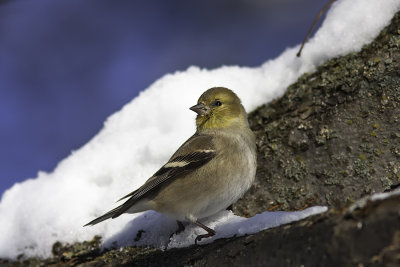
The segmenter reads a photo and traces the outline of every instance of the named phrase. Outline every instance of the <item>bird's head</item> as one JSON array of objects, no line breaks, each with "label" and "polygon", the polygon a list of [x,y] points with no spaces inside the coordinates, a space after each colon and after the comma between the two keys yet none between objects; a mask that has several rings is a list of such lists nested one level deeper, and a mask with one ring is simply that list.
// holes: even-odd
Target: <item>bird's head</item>
[{"label": "bird's head", "polygon": [[241,103],[241,101],[233,91],[223,87],[215,87],[210,89],[209,89],[202,94],[199,99],[197,105],[191,107],[190,109],[197,113],[196,124],[198,130],[215,129],[231,127],[244,127],[248,126],[247,115]]}]

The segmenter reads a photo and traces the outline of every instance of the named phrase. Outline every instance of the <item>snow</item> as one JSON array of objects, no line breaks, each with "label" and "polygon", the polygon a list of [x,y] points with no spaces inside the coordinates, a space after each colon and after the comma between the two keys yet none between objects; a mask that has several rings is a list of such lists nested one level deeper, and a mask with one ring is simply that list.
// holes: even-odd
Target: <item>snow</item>
[{"label": "snow", "polygon": [[371,196],[370,199],[372,201],[376,201],[385,199],[389,197],[400,195],[400,188],[399,188],[395,190],[390,192],[377,193]]},{"label": "snow", "polygon": [[[95,235],[102,235],[106,246],[117,240],[119,245],[129,245],[139,229],[146,231],[138,243],[164,248],[192,245],[194,237],[204,230],[192,225],[187,226],[185,232],[169,239],[170,232],[176,230],[175,222],[153,211],[131,215],[122,215],[117,219],[104,222],[93,227],[81,227],[87,222],[116,206],[115,201],[138,187],[164,163],[180,144],[188,138],[195,130],[194,122],[195,114],[187,109],[195,103],[202,92],[211,87],[224,86],[234,90],[241,98],[246,109],[250,110],[283,94],[289,84],[293,83],[303,72],[310,72],[329,58],[360,50],[362,46],[375,38],[381,29],[389,23],[394,13],[400,9],[400,0],[339,0],[333,4],[321,27],[305,48],[301,59],[295,56],[299,46],[288,49],[276,59],[267,61],[261,66],[256,68],[225,66],[212,70],[191,67],[185,71],[165,75],[120,110],[107,119],[102,130],[87,144],[60,162],[52,173],[39,172],[37,177],[15,185],[3,194],[0,204],[0,227],[2,234],[0,241],[0,258],[14,258],[23,252],[25,256],[50,256],[52,244],[56,241],[69,242],[89,240]],[[309,215],[325,211],[324,207],[315,207],[299,212],[266,212],[249,219],[241,218],[225,210],[203,222],[217,231],[217,236],[201,242],[207,243],[219,238],[252,233],[271,227],[301,219]]]},{"label": "snow", "polygon": [[383,200],[387,198],[392,197],[399,195],[400,195],[400,188],[398,188],[390,192],[388,192],[376,193],[372,195],[363,197],[364,198],[359,199],[351,205],[348,209],[348,213],[352,213],[354,211],[358,209],[362,209],[363,208],[370,202],[378,201]]},{"label": "snow", "polygon": [[[173,233],[178,229],[177,222],[153,211],[149,211],[141,214],[129,223],[116,235],[106,241],[104,246],[109,247],[113,245],[112,242],[118,239],[118,245],[123,246],[133,245],[140,246],[152,245],[164,249],[192,246],[197,235],[204,234],[207,232],[193,224],[186,223],[184,231],[178,235],[174,235],[170,238],[171,233]],[[327,211],[326,207],[315,206],[301,211],[289,212],[280,211],[274,212],[265,212],[256,215],[250,218],[246,218],[234,215],[231,211],[224,211],[203,220],[202,223],[210,227],[216,231],[216,235],[212,237],[201,240],[198,244],[205,244],[210,243],[217,239],[256,233],[263,230],[285,224]],[[133,240],[139,231],[143,231],[140,240],[136,241]]]}]

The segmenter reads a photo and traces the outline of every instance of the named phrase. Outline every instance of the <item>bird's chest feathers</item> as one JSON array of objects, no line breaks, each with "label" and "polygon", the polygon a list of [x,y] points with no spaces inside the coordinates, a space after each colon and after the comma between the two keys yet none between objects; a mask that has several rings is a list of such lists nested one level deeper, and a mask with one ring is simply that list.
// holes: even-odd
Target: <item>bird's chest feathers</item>
[{"label": "bird's chest feathers", "polygon": [[[215,182],[223,185],[219,188],[223,188],[220,193],[223,195],[229,195],[236,200],[239,197],[250,187],[254,180],[255,174],[255,169],[256,160],[251,148],[241,135],[236,135],[225,138],[225,142],[223,141],[219,144],[221,145],[220,154],[216,156],[221,158],[222,165],[219,169],[219,175],[215,176]],[[220,180],[220,177],[226,177],[226,179]]]}]

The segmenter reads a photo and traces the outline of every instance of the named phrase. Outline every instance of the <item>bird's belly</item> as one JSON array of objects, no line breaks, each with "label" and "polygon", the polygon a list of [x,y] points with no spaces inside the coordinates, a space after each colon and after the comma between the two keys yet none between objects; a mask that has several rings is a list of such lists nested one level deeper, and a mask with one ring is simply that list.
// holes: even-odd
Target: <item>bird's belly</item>
[{"label": "bird's belly", "polygon": [[237,176],[232,179],[232,183],[227,184],[219,190],[213,194],[209,195],[207,199],[200,205],[192,211],[191,215],[199,219],[207,217],[212,215],[220,211],[225,209],[238,200],[250,187],[252,183],[253,179],[246,178],[242,176]]},{"label": "bird's belly", "polygon": [[[176,186],[172,183],[169,190],[165,190],[165,194],[156,197],[155,201],[154,210],[160,212],[180,221],[192,221],[210,216],[220,211],[225,209],[240,198],[250,187],[254,179],[255,174],[253,170],[246,165],[239,173],[231,173],[229,181],[219,181],[217,176],[212,183],[199,181],[197,185],[189,187],[182,185],[183,181],[177,182]],[[179,190],[178,184],[187,189],[185,191]],[[208,178],[203,180],[211,180]]]}]

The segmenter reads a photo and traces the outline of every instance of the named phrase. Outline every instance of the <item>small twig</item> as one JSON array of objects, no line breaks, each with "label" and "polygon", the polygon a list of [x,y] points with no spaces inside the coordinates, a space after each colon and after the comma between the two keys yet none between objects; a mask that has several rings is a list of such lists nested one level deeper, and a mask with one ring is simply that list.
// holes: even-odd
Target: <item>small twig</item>
[{"label": "small twig", "polygon": [[316,18],[315,19],[308,32],[297,54],[295,55],[298,57],[302,56],[301,55],[302,50],[304,46],[311,34],[315,25],[320,17],[329,7],[332,3],[336,1],[337,0],[330,0],[320,11]]}]

